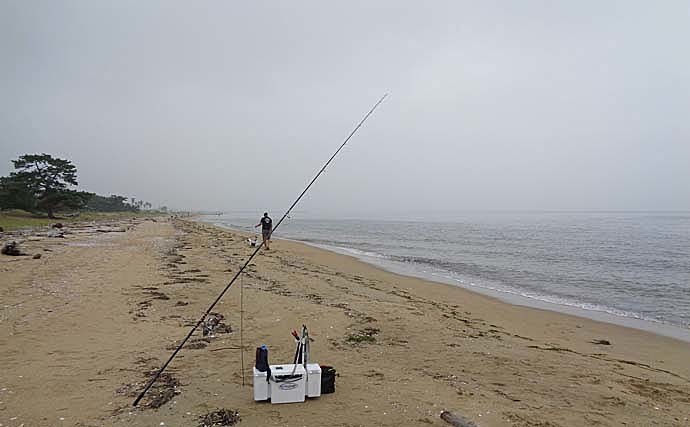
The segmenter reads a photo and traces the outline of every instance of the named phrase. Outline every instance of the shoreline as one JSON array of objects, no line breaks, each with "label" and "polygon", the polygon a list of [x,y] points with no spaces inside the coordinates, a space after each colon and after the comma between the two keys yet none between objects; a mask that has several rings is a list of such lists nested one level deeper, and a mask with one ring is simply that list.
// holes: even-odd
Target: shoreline
[{"label": "shoreline", "polygon": [[[299,243],[314,248],[335,253],[340,255],[347,256],[384,271],[408,277],[420,279],[431,283],[449,286],[494,299],[506,304],[551,312],[600,322],[646,332],[690,343],[690,329],[683,328],[677,325],[630,316],[620,315],[601,310],[588,309],[571,305],[546,301],[514,293],[478,286],[464,284],[442,276],[424,272],[411,268],[406,268],[402,263],[389,260],[382,260],[363,254],[356,254],[352,249],[314,243],[297,239],[283,238],[277,238],[273,240]],[[244,234],[252,234],[244,230],[201,219],[193,220],[218,228]]]},{"label": "shoreline", "polygon": [[670,323],[656,322],[652,320],[630,316],[620,315],[601,310],[583,308],[572,305],[556,303],[542,300],[515,293],[483,287],[463,284],[451,279],[433,274],[428,274],[410,269],[399,268],[392,262],[388,262],[391,266],[389,267],[383,263],[377,263],[375,259],[369,260],[364,256],[359,256],[348,253],[346,249],[341,252],[337,250],[338,248],[325,245],[312,244],[304,241],[294,240],[294,241],[321,249],[352,257],[366,263],[390,272],[420,279],[430,282],[447,285],[496,299],[507,304],[548,311],[639,330],[671,338],[690,343],[690,330]]}]

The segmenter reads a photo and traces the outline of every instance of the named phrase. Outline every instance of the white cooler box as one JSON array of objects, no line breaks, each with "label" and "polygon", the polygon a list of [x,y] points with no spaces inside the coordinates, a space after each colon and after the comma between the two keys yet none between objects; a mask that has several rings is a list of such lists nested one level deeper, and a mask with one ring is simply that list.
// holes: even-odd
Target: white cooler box
[{"label": "white cooler box", "polygon": [[302,365],[286,364],[281,365],[270,365],[272,377],[269,383],[270,393],[269,397],[272,403],[285,403],[304,402],[306,394],[306,371]]},{"label": "white cooler box", "polygon": [[255,366],[253,369],[253,392],[255,401],[259,401],[268,400],[270,396],[270,390],[269,383],[267,380],[267,372],[258,371]]},{"label": "white cooler box", "polygon": [[307,374],[306,397],[319,397],[321,394],[321,370],[320,365],[315,363],[311,364],[307,363]]},{"label": "white cooler box", "polygon": [[254,366],[253,371],[254,376],[253,383],[254,400],[259,401],[271,399],[271,403],[292,403],[305,401],[305,396],[312,397],[318,397],[321,393],[321,370],[319,364],[307,364],[306,372],[303,365],[284,364],[282,365],[270,365],[272,379],[267,382],[267,372],[260,372]]}]

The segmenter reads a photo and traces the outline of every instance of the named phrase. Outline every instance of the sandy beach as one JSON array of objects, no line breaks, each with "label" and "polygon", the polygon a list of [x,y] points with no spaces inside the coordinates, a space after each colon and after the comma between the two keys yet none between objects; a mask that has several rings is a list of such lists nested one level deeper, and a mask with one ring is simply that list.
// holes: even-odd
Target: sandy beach
[{"label": "sandy beach", "polygon": [[[390,273],[347,256],[288,241],[276,240],[269,251],[263,251],[215,309],[224,326],[210,339],[198,331],[137,409],[130,406],[152,371],[158,368],[252,251],[241,234],[185,219],[125,219],[107,224],[69,224],[63,239],[36,232],[21,237],[23,251],[41,258],[0,256],[0,426],[198,426],[200,416],[224,408],[238,411],[245,426],[366,426],[447,425],[438,415],[444,408],[483,426],[611,426],[690,425],[690,344],[650,333],[563,314],[511,305],[459,288]],[[271,364],[292,362],[294,342],[289,333],[304,323],[311,329],[313,361],[337,368],[336,392],[299,404],[276,405],[253,402],[251,373],[256,345],[268,344]],[[243,299],[244,373],[241,368],[240,295]]]}]

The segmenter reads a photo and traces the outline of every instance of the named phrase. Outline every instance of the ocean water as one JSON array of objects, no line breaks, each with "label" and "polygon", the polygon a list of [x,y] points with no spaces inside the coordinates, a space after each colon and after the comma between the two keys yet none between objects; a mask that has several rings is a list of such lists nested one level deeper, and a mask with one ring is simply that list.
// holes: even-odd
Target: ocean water
[{"label": "ocean water", "polygon": [[[355,256],[363,260],[397,272],[443,281],[510,300],[514,296],[540,307],[540,303],[548,304],[550,309],[573,308],[588,312],[673,326],[690,331],[690,213],[662,213],[614,212],[608,213],[480,212],[429,216],[405,220],[319,219],[295,215],[285,221],[276,232],[276,237],[297,240]],[[204,216],[204,221],[239,230],[252,231],[260,216],[239,212]]]}]

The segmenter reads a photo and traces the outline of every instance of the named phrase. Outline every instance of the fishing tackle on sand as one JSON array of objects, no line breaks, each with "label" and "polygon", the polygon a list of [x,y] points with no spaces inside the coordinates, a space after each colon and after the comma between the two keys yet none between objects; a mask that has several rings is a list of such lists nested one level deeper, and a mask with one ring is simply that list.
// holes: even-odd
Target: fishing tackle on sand
[{"label": "fishing tackle on sand", "polygon": [[[262,241],[225,287],[199,319],[164,364],[149,381],[133,403],[133,406],[137,406],[146,393],[156,381],[200,325],[201,325],[216,305],[237,279],[242,274],[244,270],[265,244]],[[297,204],[333,160],[379,105],[381,104],[388,94],[384,94],[369,111],[351,132],[344,141],[318,172],[287,210],[273,229],[274,232]]]}]

